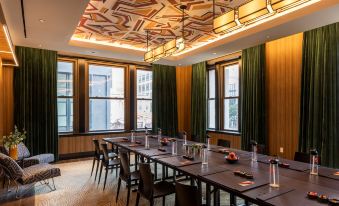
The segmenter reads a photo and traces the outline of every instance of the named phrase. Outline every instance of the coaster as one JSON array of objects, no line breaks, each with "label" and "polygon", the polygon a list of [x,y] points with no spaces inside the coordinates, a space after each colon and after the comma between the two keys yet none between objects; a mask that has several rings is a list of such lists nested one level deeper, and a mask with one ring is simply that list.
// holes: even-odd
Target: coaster
[{"label": "coaster", "polygon": [[335,176],[339,176],[339,171],[338,171],[333,174]]}]

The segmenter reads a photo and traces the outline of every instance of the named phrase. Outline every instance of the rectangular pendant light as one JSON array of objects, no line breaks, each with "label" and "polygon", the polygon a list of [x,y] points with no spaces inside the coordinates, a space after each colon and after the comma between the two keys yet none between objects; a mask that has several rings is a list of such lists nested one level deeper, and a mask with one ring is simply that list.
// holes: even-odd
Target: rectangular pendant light
[{"label": "rectangular pendant light", "polygon": [[144,54],[144,60],[145,62],[149,62],[149,63],[154,61],[153,54],[153,50],[151,50],[147,52]]},{"label": "rectangular pendant light", "polygon": [[236,14],[235,10],[232,10],[218,17],[213,20],[213,31],[216,33],[227,32],[225,33],[230,32],[240,27],[241,25],[238,24],[236,18]]},{"label": "rectangular pendant light", "polygon": [[311,0],[271,0],[271,5],[273,9],[279,12],[287,10],[300,5],[309,1]]},{"label": "rectangular pendant light", "polygon": [[167,57],[168,54],[169,55],[173,54],[177,49],[176,44],[176,39],[174,39],[170,41],[165,44],[164,45],[164,51]]},{"label": "rectangular pendant light", "polygon": [[269,8],[271,8],[267,0],[253,0],[249,2],[240,6],[238,9],[238,18],[241,24],[250,24],[256,22],[260,20],[268,17],[274,14],[272,10]]},{"label": "rectangular pendant light", "polygon": [[155,61],[165,56],[164,50],[164,46],[162,45],[154,49],[153,50],[153,57]]}]

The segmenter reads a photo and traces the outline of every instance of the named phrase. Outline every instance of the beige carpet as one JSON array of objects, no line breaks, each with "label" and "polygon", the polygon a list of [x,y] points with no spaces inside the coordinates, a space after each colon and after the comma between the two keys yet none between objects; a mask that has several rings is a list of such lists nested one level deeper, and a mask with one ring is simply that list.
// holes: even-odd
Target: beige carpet
[{"label": "beige carpet", "polygon": [[[14,206],[25,205],[29,206],[33,205],[42,206],[92,206],[96,205],[101,206],[112,206],[117,205],[122,206],[126,205],[127,192],[123,183],[119,197],[118,203],[115,202],[116,195],[117,179],[114,172],[108,174],[106,189],[103,192],[103,183],[104,177],[103,175],[99,187],[94,180],[94,176],[90,176],[92,160],[86,159],[76,161],[68,162],[63,162],[56,164],[61,170],[62,176],[55,178],[56,191],[51,191],[47,186],[37,183],[31,190],[21,190],[24,195],[20,200],[16,200],[14,196],[15,190],[14,186],[11,187],[12,192],[6,192],[6,190],[1,187],[0,192],[0,205],[9,206]],[[174,195],[172,195],[167,197],[166,202],[166,206],[174,206]],[[134,206],[135,204],[136,192],[131,192],[131,197],[129,205]],[[223,193],[222,198],[222,205],[227,205],[228,194]],[[148,203],[142,198],[139,205],[148,205]],[[162,205],[161,198],[155,201],[155,205]]]}]

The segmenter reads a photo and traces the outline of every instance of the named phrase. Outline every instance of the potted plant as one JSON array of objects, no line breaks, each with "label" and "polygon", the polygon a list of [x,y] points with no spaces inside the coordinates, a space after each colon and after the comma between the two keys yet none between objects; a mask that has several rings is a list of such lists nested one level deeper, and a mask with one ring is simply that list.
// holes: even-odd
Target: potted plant
[{"label": "potted plant", "polygon": [[23,141],[26,137],[26,132],[24,129],[21,133],[18,129],[16,125],[15,128],[14,133],[12,132],[7,136],[3,136],[3,145],[7,148],[9,149],[9,156],[15,160],[19,159],[18,158],[18,149],[17,145]]}]

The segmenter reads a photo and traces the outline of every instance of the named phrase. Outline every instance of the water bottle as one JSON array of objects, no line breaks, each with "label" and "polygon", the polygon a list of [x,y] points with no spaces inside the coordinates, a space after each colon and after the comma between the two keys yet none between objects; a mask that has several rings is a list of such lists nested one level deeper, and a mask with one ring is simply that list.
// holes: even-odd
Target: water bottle
[{"label": "water bottle", "polygon": [[150,148],[149,141],[149,137],[147,133],[146,132],[145,139],[145,149],[149,149]]},{"label": "water bottle", "polygon": [[159,127],[158,129],[158,140],[159,146],[161,143],[162,131]]},{"label": "water bottle", "polygon": [[209,135],[208,134],[206,135],[207,141],[207,150],[210,150],[210,139],[211,139]]},{"label": "water bottle", "polygon": [[313,175],[318,175],[318,153],[316,149],[314,149],[310,151],[310,174]]},{"label": "water bottle", "polygon": [[203,166],[208,164],[208,149],[207,148],[203,148],[202,151],[202,164]]},{"label": "water bottle", "polygon": [[172,155],[177,155],[177,142],[176,141],[172,141]]},{"label": "water bottle", "polygon": [[269,176],[270,174],[270,184],[268,184],[272,187],[279,187],[279,169],[278,165],[279,161],[276,157],[270,160]]},{"label": "water bottle", "polygon": [[131,142],[134,143],[135,143],[135,141],[134,130],[131,130]]},{"label": "water bottle", "polygon": [[187,133],[185,132],[183,132],[184,145],[187,145]]},{"label": "water bottle", "polygon": [[251,158],[253,162],[257,162],[257,142],[253,140],[251,141],[252,149],[251,155],[252,157]]}]

